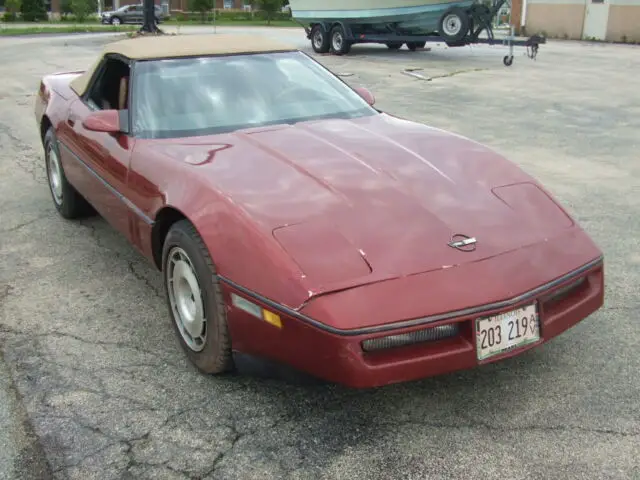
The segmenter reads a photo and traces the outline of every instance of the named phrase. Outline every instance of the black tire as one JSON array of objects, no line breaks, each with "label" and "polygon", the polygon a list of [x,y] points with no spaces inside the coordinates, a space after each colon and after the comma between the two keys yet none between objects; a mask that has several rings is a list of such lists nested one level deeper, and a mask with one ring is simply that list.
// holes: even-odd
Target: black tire
[{"label": "black tire", "polygon": [[410,42],[406,44],[409,50],[413,52],[414,51],[415,51],[419,48],[424,48],[424,47],[426,44],[426,42]]},{"label": "black tire", "polygon": [[454,44],[462,41],[468,34],[470,26],[470,21],[469,16],[465,10],[459,7],[453,7],[444,12],[439,22],[439,26],[438,35],[444,39],[446,43],[450,43]]},{"label": "black tire", "polygon": [[331,52],[336,55],[343,55],[349,53],[352,45],[351,42],[346,39],[346,34],[343,27],[340,25],[336,25],[331,29],[330,40],[330,44]]},{"label": "black tire", "polygon": [[[88,203],[76,190],[68,181],[62,167],[61,158],[55,133],[51,126],[47,131],[44,138],[45,160],[45,165],[47,181],[54,205],[56,209],[63,218],[70,219],[80,218],[90,213],[92,209]],[[52,161],[57,164],[55,176],[58,179],[56,183],[52,182]],[[56,155],[57,161],[51,158],[52,154]],[[57,190],[53,185],[58,185]]]},{"label": "black tire", "polygon": [[311,40],[311,44],[314,51],[321,54],[328,53],[330,48],[330,40],[329,36],[322,26],[316,24],[312,29],[310,34]]},{"label": "black tire", "polygon": [[[226,318],[226,311],[221,289],[216,277],[216,269],[206,246],[194,226],[188,220],[181,220],[172,225],[165,239],[162,255],[162,265],[164,289],[171,321],[179,341],[188,358],[200,371],[206,374],[219,374],[229,370],[233,367],[231,341]],[[170,297],[168,276],[170,272],[168,263],[170,255],[177,251],[174,247],[181,249],[188,257],[196,277],[201,294],[206,328],[206,336],[203,348],[199,351],[195,351],[186,343],[180,330],[176,319],[177,311],[172,306]]]},{"label": "black tire", "polygon": [[110,22],[110,24],[114,25],[114,20],[117,20],[116,24],[121,25],[124,23],[120,17],[114,16],[116,17],[111,17]]},{"label": "black tire", "polygon": [[387,42],[386,45],[390,50],[398,50],[402,47],[403,43],[401,42]]},{"label": "black tire", "polygon": [[514,56],[506,56],[503,58],[503,62],[505,66],[511,66],[513,63]]}]

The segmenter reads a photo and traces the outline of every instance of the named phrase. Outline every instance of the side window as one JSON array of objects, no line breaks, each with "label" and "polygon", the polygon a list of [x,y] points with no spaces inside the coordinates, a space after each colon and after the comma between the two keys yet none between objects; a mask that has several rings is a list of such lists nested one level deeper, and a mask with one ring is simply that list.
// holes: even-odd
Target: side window
[{"label": "side window", "polygon": [[129,65],[120,59],[107,57],[94,81],[91,85],[86,96],[86,101],[90,108],[94,110],[101,110],[114,109],[121,110],[129,108],[127,102],[130,71]]}]

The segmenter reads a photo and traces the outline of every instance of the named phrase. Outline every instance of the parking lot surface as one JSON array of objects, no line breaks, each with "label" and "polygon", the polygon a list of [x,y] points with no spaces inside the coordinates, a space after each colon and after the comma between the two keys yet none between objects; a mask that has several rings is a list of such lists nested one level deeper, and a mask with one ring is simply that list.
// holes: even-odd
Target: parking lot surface
[{"label": "parking lot surface", "polygon": [[[319,60],[352,84],[371,88],[381,110],[462,134],[493,147],[543,182],[567,207],[605,252],[607,289],[604,309],[548,344],[510,360],[451,375],[361,392],[331,385],[306,386],[244,376],[204,377],[188,364],[172,331],[161,290],[161,276],[99,217],[76,222],[64,221],[56,214],[45,181],[43,155],[32,111],[39,76],[55,71],[87,68],[108,36],[82,36],[0,39],[0,146],[0,362],[1,386],[14,400],[0,406],[0,421],[18,424],[11,432],[0,428],[0,478],[47,478],[47,470],[57,479],[263,479],[267,478],[324,479],[467,479],[617,479],[640,478],[640,292],[640,92],[637,81],[640,64],[639,47],[559,42],[542,45],[538,61],[528,60],[519,48],[512,68],[502,66],[503,48],[481,47],[393,53],[378,47],[358,46],[346,57],[320,56]],[[256,35],[276,35],[307,47],[302,30],[256,29]],[[427,81],[403,74],[406,68],[418,68]]]}]

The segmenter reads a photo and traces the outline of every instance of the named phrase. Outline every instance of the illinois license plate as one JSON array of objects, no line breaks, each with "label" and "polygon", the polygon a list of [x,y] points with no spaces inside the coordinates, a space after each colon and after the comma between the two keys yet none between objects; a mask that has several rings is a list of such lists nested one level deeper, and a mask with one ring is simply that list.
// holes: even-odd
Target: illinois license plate
[{"label": "illinois license plate", "polygon": [[497,315],[489,317],[480,318],[476,320],[476,347],[478,360],[483,360],[539,341],[540,335],[538,314],[536,304],[531,304],[521,308]]}]

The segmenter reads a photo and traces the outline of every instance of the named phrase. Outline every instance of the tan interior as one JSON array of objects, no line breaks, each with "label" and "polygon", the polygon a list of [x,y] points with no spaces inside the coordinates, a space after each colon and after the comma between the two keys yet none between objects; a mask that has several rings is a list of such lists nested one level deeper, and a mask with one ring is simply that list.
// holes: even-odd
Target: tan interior
[{"label": "tan interior", "polygon": [[122,77],[120,81],[119,91],[118,108],[119,110],[123,110],[127,108],[128,88],[128,84],[129,76],[125,77]]}]

